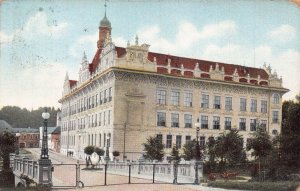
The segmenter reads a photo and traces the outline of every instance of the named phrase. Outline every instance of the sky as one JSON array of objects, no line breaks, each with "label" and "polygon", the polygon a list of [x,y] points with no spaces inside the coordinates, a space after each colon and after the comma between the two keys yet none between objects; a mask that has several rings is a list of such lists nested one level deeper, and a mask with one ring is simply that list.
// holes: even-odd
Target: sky
[{"label": "sky", "polygon": [[[112,25],[112,41],[118,46],[126,47],[127,41],[134,43],[134,39],[137,34],[140,42],[150,44],[150,51],[181,56],[253,67],[262,67],[265,62],[283,78],[283,86],[291,90],[283,96],[284,100],[293,99],[300,91],[300,7],[290,1],[272,0],[186,0],[154,0],[150,1],[142,0],[108,0],[107,5],[107,16]],[[0,108],[7,105],[14,105],[31,109],[35,109],[41,106],[49,106],[60,107],[58,101],[61,97],[64,79],[67,71],[70,79],[77,80],[81,61],[84,50],[90,63],[97,49],[98,30],[99,24],[104,15],[104,1],[98,0],[46,0],[42,1],[32,0],[6,0],[0,2]]]}]

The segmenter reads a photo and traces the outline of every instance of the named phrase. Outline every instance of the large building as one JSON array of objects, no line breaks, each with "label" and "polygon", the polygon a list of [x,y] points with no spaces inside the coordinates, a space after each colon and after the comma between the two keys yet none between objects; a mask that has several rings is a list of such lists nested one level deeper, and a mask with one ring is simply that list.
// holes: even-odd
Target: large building
[{"label": "large building", "polygon": [[105,15],[99,25],[99,39],[97,43],[98,48],[91,64],[84,53],[81,63],[78,81],[72,80],[66,75],[62,97],[59,101],[61,105],[61,153],[73,152],[75,157],[82,158],[84,155],[83,150],[86,145],[93,145],[103,148],[109,145],[110,156],[112,151],[117,150],[121,153],[120,157],[135,160],[143,154],[143,144],[149,136],[158,136],[166,146],[166,153],[170,153],[172,145],[176,145],[180,148],[188,141],[196,137],[195,123],[199,118],[200,126],[200,143],[204,144],[210,136],[218,137],[220,133],[233,128],[238,129],[243,138],[245,144],[251,132],[255,131],[258,123],[272,135],[280,133],[281,129],[281,115],[282,95],[289,90],[282,87],[282,79],[277,76],[276,72],[272,72],[270,67],[256,68],[181,57],[165,54],[150,52],[148,44],[139,44],[138,37],[133,45],[128,43],[126,47],[118,47],[112,42],[111,33],[111,24]]}]

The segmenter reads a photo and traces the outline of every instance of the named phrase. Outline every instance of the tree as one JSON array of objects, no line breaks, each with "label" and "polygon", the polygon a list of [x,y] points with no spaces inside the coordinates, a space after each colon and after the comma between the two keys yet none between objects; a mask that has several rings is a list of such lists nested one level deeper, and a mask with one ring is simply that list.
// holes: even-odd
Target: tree
[{"label": "tree", "polygon": [[98,160],[98,164],[100,162],[101,158],[101,156],[104,156],[105,151],[102,149],[98,147],[96,147],[95,146],[94,151],[98,156],[99,157]]},{"label": "tree", "polygon": [[7,132],[2,132],[4,133],[0,133],[0,158],[2,158],[3,162],[3,168],[1,172],[0,170],[0,185],[9,185],[9,186],[13,185],[14,181],[14,177],[13,173],[10,168],[10,158],[9,154],[14,152],[15,150],[15,148],[16,138],[14,134]]},{"label": "tree", "polygon": [[112,153],[114,157],[114,159],[120,155],[120,152],[118,151],[113,151]]},{"label": "tree", "polygon": [[197,145],[196,145],[197,143],[195,139],[191,141],[188,141],[183,147],[183,155],[185,160],[189,160],[196,159],[197,150],[200,154],[200,158],[199,160],[203,157],[202,150],[205,148],[201,148],[201,146],[197,149]]},{"label": "tree", "polygon": [[270,155],[272,150],[273,150],[273,145],[269,135],[266,131],[261,128],[257,128],[257,130],[256,132],[252,134],[252,137],[249,142],[248,142],[246,147],[247,151],[252,151],[251,155],[255,157],[255,159],[258,159],[258,166],[259,178],[259,182],[261,179],[260,175],[261,169],[261,161],[264,167],[266,157]]},{"label": "tree", "polygon": [[89,165],[91,162],[90,154],[91,155],[94,153],[95,147],[90,145],[91,146],[86,146],[84,149],[84,153],[89,156],[86,157],[86,166],[89,167]]},{"label": "tree", "polygon": [[242,136],[238,134],[239,132],[240,131],[234,129],[229,131],[229,133],[224,132],[226,133],[221,134],[221,135],[216,142],[215,149],[215,156],[219,157],[220,159],[220,165],[221,169],[225,168],[227,164],[232,165],[240,162],[244,162],[246,158],[244,149],[243,148],[243,141]]},{"label": "tree", "polygon": [[171,155],[171,160],[177,162],[180,160],[179,151],[177,146],[173,146],[172,148]]},{"label": "tree", "polygon": [[143,143],[144,149],[146,152],[144,156],[145,159],[154,160],[162,161],[164,156],[164,145],[161,140],[157,137],[149,137],[146,143]]}]

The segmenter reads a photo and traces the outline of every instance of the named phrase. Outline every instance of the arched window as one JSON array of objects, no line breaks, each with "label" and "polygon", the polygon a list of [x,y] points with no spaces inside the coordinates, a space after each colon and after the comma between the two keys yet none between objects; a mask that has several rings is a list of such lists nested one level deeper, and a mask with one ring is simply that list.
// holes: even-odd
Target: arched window
[{"label": "arched window", "polygon": [[279,94],[275,93],[274,95],[273,93],[273,104],[279,104]]}]

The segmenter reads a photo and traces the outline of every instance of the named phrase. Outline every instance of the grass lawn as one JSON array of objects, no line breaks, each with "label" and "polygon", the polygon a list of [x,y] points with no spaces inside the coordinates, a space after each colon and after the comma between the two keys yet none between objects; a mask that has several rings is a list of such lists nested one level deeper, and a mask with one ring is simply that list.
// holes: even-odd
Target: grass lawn
[{"label": "grass lawn", "polygon": [[213,187],[229,189],[248,190],[271,191],[298,191],[298,188],[300,191],[300,182],[293,181],[289,181],[269,182],[247,182],[235,181],[231,180],[229,181],[218,181],[210,182],[209,181],[208,186]]}]

